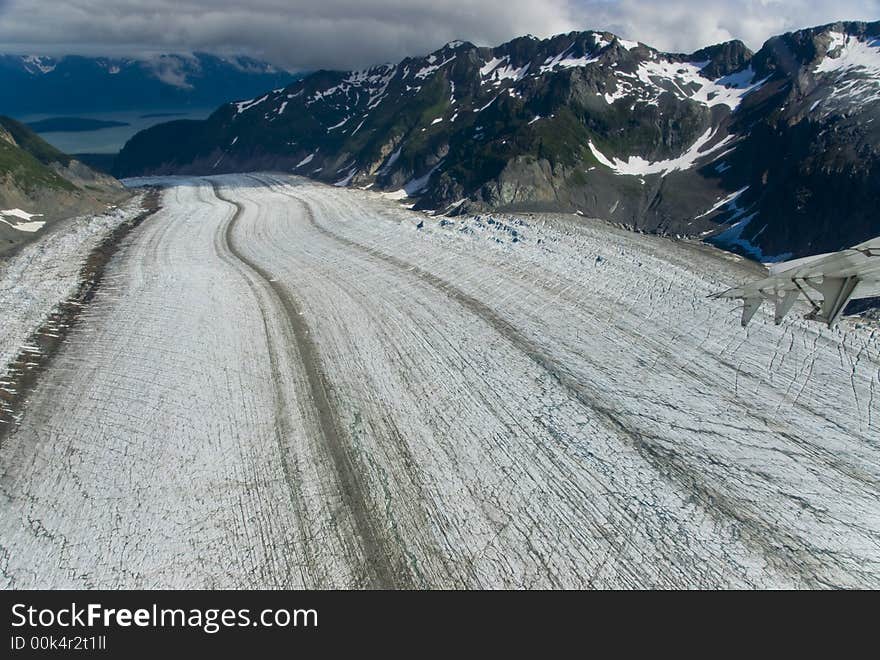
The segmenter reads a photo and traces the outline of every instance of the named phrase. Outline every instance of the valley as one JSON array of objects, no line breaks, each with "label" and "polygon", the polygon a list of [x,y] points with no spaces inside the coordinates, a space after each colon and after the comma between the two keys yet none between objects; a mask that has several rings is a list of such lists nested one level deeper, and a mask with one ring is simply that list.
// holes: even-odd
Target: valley
[{"label": "valley", "polygon": [[[163,186],[159,210],[130,233],[107,265],[104,278],[0,446],[0,582],[6,588],[199,588],[880,587],[880,329],[851,317],[832,330],[794,317],[775,327],[771,310],[761,309],[749,329],[739,327],[737,306],[706,296],[761,274],[762,266],[697,243],[634,233],[597,220],[561,213],[489,213],[437,216],[410,211],[386,194],[313,182],[299,176],[260,173],[146,178],[126,182]],[[15,282],[14,300],[39,287],[39,271],[0,269],[0,294]]]}]

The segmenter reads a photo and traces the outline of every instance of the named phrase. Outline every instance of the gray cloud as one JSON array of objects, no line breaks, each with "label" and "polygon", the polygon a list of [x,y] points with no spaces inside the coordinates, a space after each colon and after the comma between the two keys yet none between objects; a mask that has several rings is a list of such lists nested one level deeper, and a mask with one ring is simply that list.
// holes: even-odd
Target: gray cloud
[{"label": "gray cloud", "polygon": [[666,2],[648,2],[636,0],[611,1],[593,0],[580,3],[581,11],[577,14],[583,20],[590,19],[599,23],[608,30],[630,39],[636,39],[663,50],[689,52],[704,46],[733,39],[740,39],[755,51],[771,36],[798,29],[843,20],[880,20],[880,0],[670,0]]},{"label": "gray cloud", "polygon": [[251,54],[293,69],[354,68],[427,52],[453,39],[464,39],[480,44],[496,44],[526,33],[544,36],[576,29],[604,29],[668,50],[691,51],[708,44],[739,37],[755,49],[770,35],[801,27],[843,19],[875,19],[880,17],[880,0],[841,0],[819,3],[802,0],[669,0],[663,3],[638,0],[392,0],[69,0],[0,0],[0,50],[11,52],[141,55],[150,53],[201,50],[213,52]]}]

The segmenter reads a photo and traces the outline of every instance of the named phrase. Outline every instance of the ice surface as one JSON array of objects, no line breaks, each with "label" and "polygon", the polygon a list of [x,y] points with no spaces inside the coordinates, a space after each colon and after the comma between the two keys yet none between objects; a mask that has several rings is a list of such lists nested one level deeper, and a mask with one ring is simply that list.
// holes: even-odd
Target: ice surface
[{"label": "ice surface", "polygon": [[[90,251],[109,230],[137,214],[140,202],[139,198],[125,206],[99,216],[82,216],[66,221],[65,226],[24,247],[13,256],[0,260],[0,320],[0,377],[6,374],[7,366],[27,338],[54,309],[56,305],[73,293],[78,285],[79,269]],[[40,214],[29,213],[16,209],[1,212],[27,221]],[[27,224],[42,225],[42,222],[35,221]],[[14,227],[21,229],[23,223],[16,223]]]},{"label": "ice surface", "polygon": [[880,410],[880,334],[847,319],[834,330],[791,317],[775,327],[771,310],[761,310],[747,331],[738,326],[735,306],[706,294],[755,277],[761,267],[705,247],[632,233],[573,216],[432,217],[407,211],[377,194],[276,175],[215,177],[214,182],[242,211],[219,199],[205,179],[165,179],[164,208],[136,232],[32,398],[18,431],[0,448],[2,577],[6,586],[175,587],[429,586],[474,587],[880,587]]}]

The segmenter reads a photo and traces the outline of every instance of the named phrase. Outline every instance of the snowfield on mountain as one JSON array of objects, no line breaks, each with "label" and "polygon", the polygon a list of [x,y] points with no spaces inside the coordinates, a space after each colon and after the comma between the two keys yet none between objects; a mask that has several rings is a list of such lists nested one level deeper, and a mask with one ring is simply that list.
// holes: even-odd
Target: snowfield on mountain
[{"label": "snowfield on mountain", "polygon": [[[290,172],[340,186],[365,187],[411,197],[416,208],[450,213],[566,211],[660,234],[699,237],[736,252],[766,261],[839,250],[880,235],[874,210],[880,203],[880,42],[880,22],[840,22],[772,37],[754,54],[739,40],[716,44],[688,54],[666,52],[601,31],[570,32],[541,40],[527,35],[493,48],[457,41],[428,54],[359,71],[318,71],[291,85],[220,107],[205,122],[169,122],[138,134],[124,147],[115,164],[118,175],[197,174],[269,170]],[[720,202],[740,190],[736,205]]]},{"label": "snowfield on mountain", "polygon": [[[165,186],[160,210],[133,231],[108,266],[105,279],[32,393],[23,414],[0,448],[0,565],[3,587],[880,587],[880,330],[847,317],[834,330],[793,316],[775,327],[770,309],[760,310],[748,330],[739,327],[737,305],[706,296],[761,275],[761,266],[703,245],[635,233],[572,214],[487,213],[449,217],[413,212],[373,191],[334,187],[286,174],[136,179]],[[35,285],[41,273],[26,269],[16,276]]]}]

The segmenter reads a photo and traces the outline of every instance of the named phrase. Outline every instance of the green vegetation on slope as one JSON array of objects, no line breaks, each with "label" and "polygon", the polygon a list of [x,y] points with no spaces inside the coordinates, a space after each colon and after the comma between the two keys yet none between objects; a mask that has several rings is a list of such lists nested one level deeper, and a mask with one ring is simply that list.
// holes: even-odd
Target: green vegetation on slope
[{"label": "green vegetation on slope", "polygon": [[10,133],[19,147],[45,166],[55,162],[67,166],[72,159],[45,141],[25,125],[15,120],[5,116],[0,116],[0,125]]},{"label": "green vegetation on slope", "polygon": [[70,157],[51,146],[22,124],[8,117],[0,116],[0,180],[6,180],[29,194],[41,188],[64,190],[76,190],[75,186],[52,170],[49,165],[56,162],[66,166],[71,161]]}]

